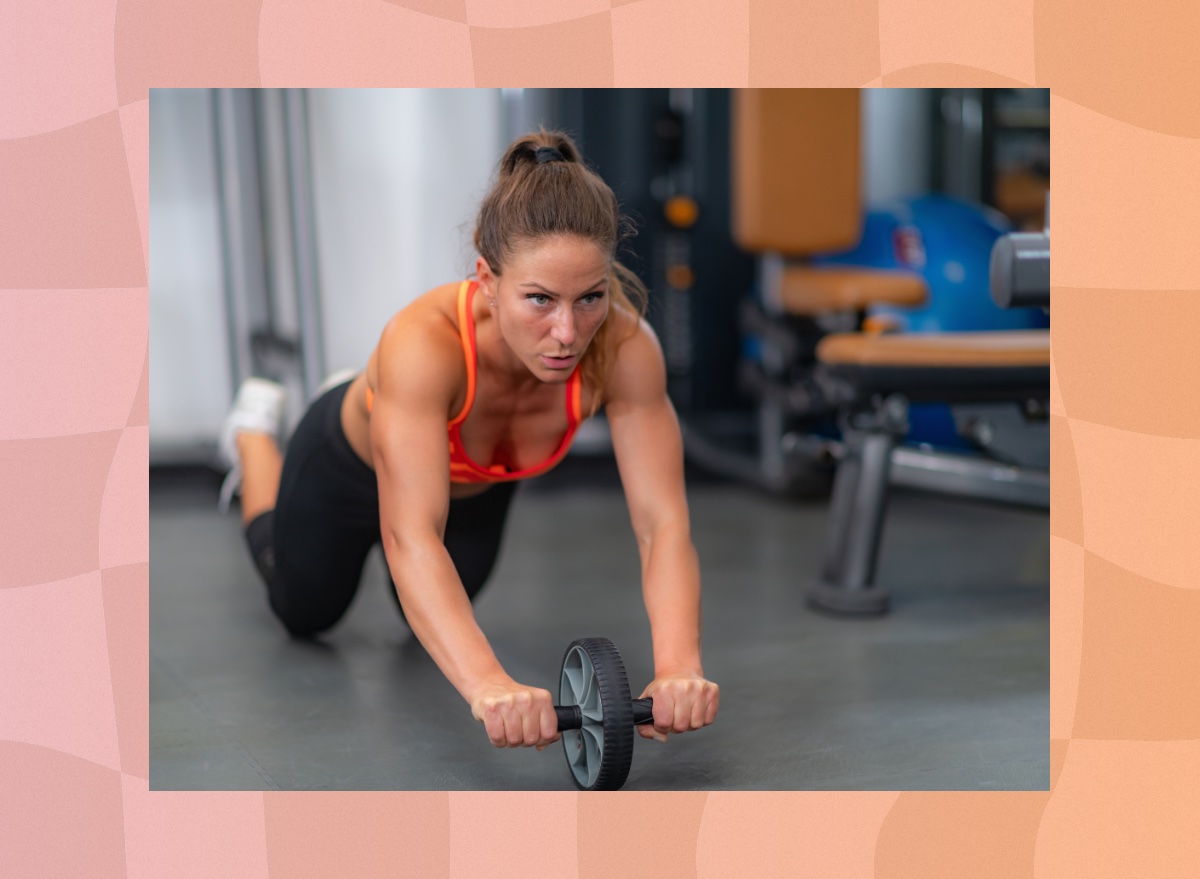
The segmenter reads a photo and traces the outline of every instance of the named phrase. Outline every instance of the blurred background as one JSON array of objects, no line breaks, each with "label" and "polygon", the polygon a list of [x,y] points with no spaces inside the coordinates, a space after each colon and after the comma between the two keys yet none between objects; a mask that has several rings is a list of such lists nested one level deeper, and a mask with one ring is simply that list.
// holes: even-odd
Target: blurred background
[{"label": "blurred background", "polygon": [[[738,318],[741,302],[759,297],[756,255],[739,247],[731,231],[731,91],[717,89],[153,90],[151,98],[151,466],[211,463],[217,432],[242,377],[268,374],[292,386],[294,424],[309,393],[333,370],[362,367],[388,317],[422,292],[472,271],[471,233],[477,206],[505,144],[539,124],[568,130],[637,222],[639,233],[622,257],[644,280],[653,295],[649,315],[666,351],[674,406],[696,431],[733,450],[756,440],[755,398],[740,379],[742,362],[754,357],[755,339]],[[1035,89],[890,89],[860,91],[860,240],[854,248],[826,254],[826,260],[921,273],[930,287],[927,305],[903,311],[904,328],[923,332],[1049,326],[1044,311],[1001,311],[989,297],[987,267],[992,241],[1005,231],[1042,228],[1049,181],[1049,92]],[[968,447],[944,411],[914,409],[914,439],[964,451]],[[606,452],[602,418],[576,443],[575,455]]]},{"label": "blurred background", "polygon": [[[262,374],[287,384],[291,427],[328,374],[363,367],[387,320],[417,295],[472,272],[474,215],[506,144],[539,125],[568,131],[640,229],[619,257],[644,279],[685,441],[689,511],[704,584],[704,673],[721,685],[722,718],[709,729],[638,749],[630,789],[1047,789],[1049,776],[1049,99],[1046,90],[152,90],[150,106],[150,721],[152,789],[568,789],[572,783],[556,752],[496,751],[396,613],[383,552],[373,549],[347,617],[314,642],[291,639],[270,612],[236,515],[218,514],[217,435],[241,379]],[[564,463],[518,490],[493,579],[475,603],[475,615],[506,671],[521,682],[555,688],[565,646],[575,637],[609,636],[621,650],[635,696],[652,677],[651,639],[639,587],[639,559],[602,414],[586,422]],[[1012,244],[994,280],[993,254]]]}]

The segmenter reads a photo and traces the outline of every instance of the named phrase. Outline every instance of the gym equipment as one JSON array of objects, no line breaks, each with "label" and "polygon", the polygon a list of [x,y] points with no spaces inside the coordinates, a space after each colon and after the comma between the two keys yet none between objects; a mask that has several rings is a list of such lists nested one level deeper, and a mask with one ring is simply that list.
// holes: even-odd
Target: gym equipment
[{"label": "gym equipment", "polygon": [[705,468],[756,484],[774,493],[815,497],[827,495],[840,444],[836,441],[836,406],[811,379],[816,343],[829,332],[859,328],[869,306],[885,304],[912,307],[925,303],[928,287],[918,273],[845,266],[815,266],[814,256],[852,247],[862,235],[859,150],[861,113],[859,91],[847,89],[738,89],[731,94],[730,213],[733,241],[744,254],[755,256],[758,265],[757,302],[745,301],[741,310],[742,335],[741,384],[757,401],[757,454],[730,448],[684,426],[684,448],[689,459]]},{"label": "gym equipment", "polygon": [[[868,335],[851,333],[828,335],[818,346],[817,380],[840,394],[839,415],[844,445],[835,480],[821,577],[808,585],[807,598],[812,607],[844,615],[872,615],[888,611],[888,590],[874,582],[891,473],[900,441],[908,432],[909,404],[938,401],[957,405],[1015,405],[1028,418],[1046,422],[1049,404],[1049,332],[1029,330],[989,333]],[[998,481],[1010,470],[997,463]],[[944,478],[959,475],[951,472],[940,474]]]},{"label": "gym equipment", "polygon": [[[921,335],[871,338],[853,334],[829,335],[818,345],[819,374],[841,386],[844,396],[840,415],[846,447],[836,480],[824,564],[820,580],[809,586],[807,597],[813,607],[841,614],[864,615],[883,613],[888,608],[889,592],[874,582],[892,453],[908,431],[909,403],[930,400],[971,403],[1005,402],[1019,404],[1024,416],[1044,421],[1049,405],[1049,332],[1020,331],[1006,333]],[[990,259],[991,295],[1002,308],[1049,304],[1049,226],[1041,233],[1009,233],[996,240]]]},{"label": "gym equipment", "polygon": [[[993,209],[935,193],[916,197],[896,200],[866,212],[861,239],[852,250],[813,257],[812,264],[825,266],[854,265],[883,270],[910,271],[922,276],[929,290],[930,300],[918,307],[899,308],[885,304],[868,307],[867,315],[901,332],[959,332],[1038,329],[1048,328],[1048,317],[1039,311],[1005,311],[989,295],[989,263],[994,245],[1012,228],[1008,220]],[[942,402],[912,404],[909,413],[909,431],[902,444],[912,447],[928,445],[942,449],[976,453],[981,445],[960,431],[952,408]]]},{"label": "gym equipment", "polygon": [[1047,192],[1044,229],[1039,233],[1012,233],[997,240],[990,257],[990,283],[993,300],[1003,309],[1040,306],[1048,309],[1050,302],[1050,249],[1049,194]]},{"label": "gym equipment", "polygon": [[991,257],[992,294],[995,301],[1001,308],[1021,308],[1033,306],[1045,306],[1049,304],[1049,267],[1050,245],[1048,232],[1038,233],[1013,233],[998,240]]},{"label": "gym equipment", "polygon": [[605,637],[575,639],[568,648],[562,663],[559,698],[565,704],[554,706],[569,768],[576,786],[582,790],[618,790],[624,783],[630,770],[634,741],[634,726],[652,721],[652,699],[632,699],[623,662],[615,646]]},{"label": "gym equipment", "polygon": [[918,306],[899,308],[883,303],[870,305],[867,312],[869,316],[890,318],[900,332],[958,332],[1043,329],[1050,325],[1046,315],[1036,311],[1009,311],[992,300],[989,271],[991,255],[996,244],[1013,230],[1008,220],[993,209],[935,193],[895,200],[865,212],[861,238],[851,250],[813,256],[812,264],[831,267],[849,265],[885,270],[914,272],[922,277],[930,293],[927,301]]},{"label": "gym equipment", "polygon": [[[697,463],[787,494],[827,486],[833,465],[850,475],[860,463],[859,423],[847,425],[848,407],[887,410],[858,415],[886,437],[887,461],[871,467],[859,490],[883,497],[887,489],[873,485],[881,473],[887,484],[1043,507],[1049,506],[1048,435],[1038,395],[1026,399],[1027,385],[1009,389],[1018,399],[1006,397],[999,376],[984,377],[1001,385],[979,394],[956,386],[979,370],[1045,366],[1048,390],[1048,338],[1041,313],[1006,314],[989,301],[986,285],[989,251],[1004,225],[994,214],[957,200],[931,196],[894,202],[889,211],[876,211],[864,236],[859,185],[859,97],[854,90],[742,90],[733,94],[732,234],[738,246],[759,258],[758,302],[747,302],[743,313],[745,386],[758,400],[758,457],[752,461],[705,445],[684,432],[685,451]],[[870,539],[842,544],[841,528],[831,568],[840,570]],[[833,504],[848,522],[855,505],[845,498]],[[909,333],[889,332],[904,316]],[[876,505],[864,496],[856,506],[873,511]],[[1037,419],[1032,437],[1026,429],[1025,416]],[[927,332],[937,309],[938,333]],[[865,570],[851,575],[855,581],[870,579]],[[903,398],[881,405],[891,393]]]}]

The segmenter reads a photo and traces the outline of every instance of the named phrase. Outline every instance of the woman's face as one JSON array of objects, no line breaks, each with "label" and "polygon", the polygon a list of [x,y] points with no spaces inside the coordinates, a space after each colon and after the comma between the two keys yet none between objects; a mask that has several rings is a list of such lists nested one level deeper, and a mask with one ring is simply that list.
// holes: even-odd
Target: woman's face
[{"label": "woman's face", "polygon": [[495,276],[481,256],[477,262],[477,276],[487,296],[504,340],[520,362],[543,382],[565,382],[579,362],[608,313],[608,281],[610,261],[607,255],[591,241],[573,236],[554,236],[516,248],[501,276]]}]

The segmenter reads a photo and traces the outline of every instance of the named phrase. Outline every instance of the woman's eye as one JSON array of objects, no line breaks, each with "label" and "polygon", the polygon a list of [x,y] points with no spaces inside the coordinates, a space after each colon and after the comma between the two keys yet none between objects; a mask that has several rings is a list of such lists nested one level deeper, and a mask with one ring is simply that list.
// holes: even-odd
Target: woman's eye
[{"label": "woman's eye", "polygon": [[593,305],[600,301],[603,295],[603,292],[596,292],[583,296],[582,300],[585,305]]},{"label": "woman's eye", "polygon": [[535,293],[530,295],[529,298],[538,306],[548,304],[550,300],[547,295]]}]

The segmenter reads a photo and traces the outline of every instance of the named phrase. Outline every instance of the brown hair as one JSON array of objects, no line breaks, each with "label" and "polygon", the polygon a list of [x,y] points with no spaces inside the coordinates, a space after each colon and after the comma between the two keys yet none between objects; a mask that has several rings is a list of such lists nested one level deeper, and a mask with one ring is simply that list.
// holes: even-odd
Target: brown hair
[{"label": "brown hair", "polygon": [[[498,277],[516,248],[548,236],[561,235],[575,236],[594,242],[612,260],[608,283],[610,308],[618,308],[634,318],[632,326],[645,314],[648,294],[639,277],[615,259],[619,244],[636,234],[631,221],[621,213],[615,194],[596,172],[584,164],[576,143],[565,132],[540,129],[517,139],[507,148],[499,164],[497,180],[481,203],[474,235],[475,248]],[[599,404],[617,346],[629,336],[617,338],[613,320],[607,318],[598,330],[580,366],[584,380],[596,391],[591,415]]]}]

